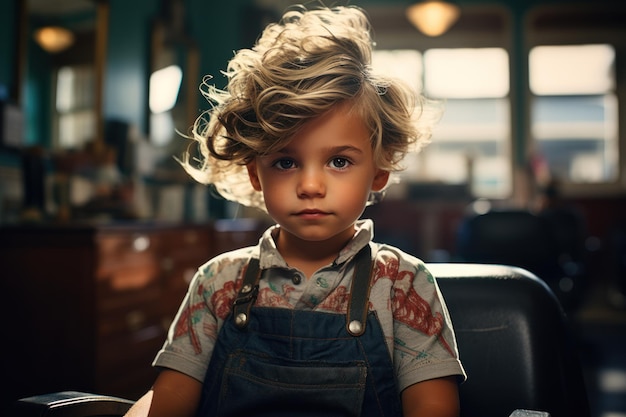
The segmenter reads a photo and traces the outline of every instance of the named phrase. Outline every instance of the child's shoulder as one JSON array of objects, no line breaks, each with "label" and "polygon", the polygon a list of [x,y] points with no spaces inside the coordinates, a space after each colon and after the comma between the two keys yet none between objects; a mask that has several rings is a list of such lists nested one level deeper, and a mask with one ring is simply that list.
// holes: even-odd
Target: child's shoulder
[{"label": "child's shoulder", "polygon": [[199,267],[198,272],[205,279],[211,279],[232,280],[236,279],[252,257],[258,257],[258,247],[254,246],[249,246],[225,252],[215,256]]},{"label": "child's shoulder", "polygon": [[399,248],[389,244],[372,242],[374,260],[377,265],[384,266],[389,270],[395,270],[399,272],[404,271],[408,271],[417,274],[421,272],[428,274],[430,274],[423,260],[414,255],[407,252]]},{"label": "child's shoulder", "polygon": [[373,255],[378,259],[384,260],[385,259],[396,259],[400,262],[411,264],[418,266],[424,265],[424,261],[423,261],[415,255],[411,254],[400,248],[386,243],[378,242],[372,242],[373,249]]}]

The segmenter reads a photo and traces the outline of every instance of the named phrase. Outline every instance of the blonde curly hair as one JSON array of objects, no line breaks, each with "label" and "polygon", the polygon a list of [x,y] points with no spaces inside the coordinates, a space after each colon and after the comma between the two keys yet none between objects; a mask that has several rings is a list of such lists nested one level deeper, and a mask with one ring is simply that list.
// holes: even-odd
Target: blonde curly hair
[{"label": "blonde curly hair", "polygon": [[265,208],[262,194],[251,187],[245,165],[257,156],[275,152],[286,146],[297,131],[307,122],[326,113],[339,103],[350,102],[371,131],[371,142],[378,167],[393,172],[402,169],[400,162],[407,152],[418,149],[429,140],[431,127],[440,111],[429,112],[431,103],[398,81],[375,73],[371,68],[372,42],[369,22],[364,12],[356,6],[324,7],[308,10],[303,5],[288,9],[279,22],[268,25],[252,48],[238,51],[230,61],[225,72],[229,82],[225,90],[220,90],[208,84],[209,78],[204,79],[201,88],[205,97],[214,104],[213,108],[199,117],[193,127],[193,138],[198,142],[202,159],[192,161],[188,154],[182,160],[183,167],[196,181],[213,185],[224,198],[252,207]]}]

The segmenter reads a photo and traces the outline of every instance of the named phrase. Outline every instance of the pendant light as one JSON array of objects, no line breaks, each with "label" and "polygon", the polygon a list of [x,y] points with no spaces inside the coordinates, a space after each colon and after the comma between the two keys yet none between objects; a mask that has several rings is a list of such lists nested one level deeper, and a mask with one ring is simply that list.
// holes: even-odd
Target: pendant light
[{"label": "pendant light", "polygon": [[406,9],[406,15],[409,21],[419,30],[425,35],[433,37],[439,36],[446,32],[457,20],[460,15],[460,8],[455,4],[440,0],[424,0],[410,6]]},{"label": "pendant light", "polygon": [[67,29],[56,26],[46,26],[48,27],[43,27],[35,31],[34,36],[35,41],[46,51],[50,53],[58,53],[70,47],[74,41],[74,34]]}]

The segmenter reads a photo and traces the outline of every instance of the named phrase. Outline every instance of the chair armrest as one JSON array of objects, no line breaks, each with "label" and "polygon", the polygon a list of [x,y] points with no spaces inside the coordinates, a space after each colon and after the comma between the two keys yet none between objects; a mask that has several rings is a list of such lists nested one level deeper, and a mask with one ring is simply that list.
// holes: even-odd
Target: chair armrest
[{"label": "chair armrest", "polygon": [[545,412],[541,411],[534,410],[518,409],[517,409],[513,411],[513,413],[508,417],[550,417],[550,413]]},{"label": "chair armrest", "polygon": [[110,417],[123,416],[126,412],[134,403],[134,401],[118,397],[73,391],[65,391],[60,392],[38,395],[18,400],[15,404],[12,417],[94,417],[92,416]]}]

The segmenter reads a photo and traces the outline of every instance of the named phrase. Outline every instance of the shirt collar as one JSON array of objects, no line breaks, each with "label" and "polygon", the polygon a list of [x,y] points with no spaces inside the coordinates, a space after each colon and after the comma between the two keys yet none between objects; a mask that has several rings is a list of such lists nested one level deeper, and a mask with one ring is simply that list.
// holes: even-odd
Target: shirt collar
[{"label": "shirt collar", "polygon": [[[353,257],[367,244],[373,239],[373,224],[372,220],[366,219],[361,219],[355,225],[355,233],[353,237],[339,253],[333,264],[335,266],[339,265],[349,260]],[[280,227],[276,224],[265,231],[260,240],[260,269],[279,268],[289,268],[289,267],[278,250],[274,238]]]}]

